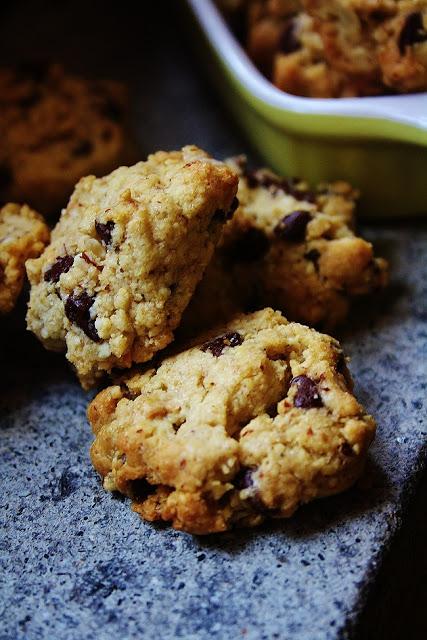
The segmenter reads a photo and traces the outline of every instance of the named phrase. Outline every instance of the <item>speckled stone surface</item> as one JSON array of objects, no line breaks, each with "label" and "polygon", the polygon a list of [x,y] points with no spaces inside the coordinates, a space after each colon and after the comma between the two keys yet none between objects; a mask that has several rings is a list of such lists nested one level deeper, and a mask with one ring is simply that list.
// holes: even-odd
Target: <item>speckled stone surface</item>
[{"label": "speckled stone surface", "polygon": [[[291,520],[254,530],[199,538],[143,523],[125,501],[104,493],[89,461],[88,450],[92,437],[84,415],[90,395],[83,393],[60,355],[46,353],[31,335],[24,333],[23,304],[14,316],[0,323],[0,355],[2,383],[0,389],[0,640],[100,640],[160,637],[164,640],[182,638],[194,640],[239,638],[254,639],[321,640],[351,637],[367,595],[426,460],[427,427],[425,423],[426,371],[427,230],[403,225],[393,228],[370,227],[365,232],[392,264],[392,281],[388,292],[370,303],[358,305],[350,325],[339,335],[350,356],[358,396],[380,425],[364,480],[347,494],[306,506]],[[125,36],[134,47],[119,56],[119,45],[112,40],[118,20],[104,16],[102,39],[113,44],[90,57],[94,69],[110,62],[117,75],[134,82],[139,140],[144,153],[158,147],[171,148],[190,141],[204,146],[220,157],[246,148],[193,70],[189,56],[179,49],[179,37],[171,27],[161,41],[168,46],[155,48],[155,38],[136,40],[137,26],[134,20]],[[35,41],[69,59],[79,48],[88,52],[101,3],[94,3],[94,14],[81,29],[80,37],[66,46],[54,31],[44,40],[42,25],[26,45],[30,50]],[[0,50],[10,56],[21,45],[4,36]],[[62,19],[53,3],[47,3],[51,22]],[[18,19],[11,9],[2,22],[2,30]],[[155,53],[155,62],[143,58],[144,46]],[[72,22],[71,3],[64,3],[66,17]],[[28,3],[28,28],[34,3]]]}]

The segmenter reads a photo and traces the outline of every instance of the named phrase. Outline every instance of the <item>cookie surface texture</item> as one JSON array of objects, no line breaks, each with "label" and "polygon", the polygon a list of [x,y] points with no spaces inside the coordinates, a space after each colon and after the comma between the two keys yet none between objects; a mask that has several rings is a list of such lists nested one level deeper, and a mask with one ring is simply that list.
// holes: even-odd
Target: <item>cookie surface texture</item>
[{"label": "cookie surface texture", "polygon": [[103,178],[86,177],[79,182],[52,235],[52,242],[39,259],[26,263],[32,290],[27,317],[28,326],[48,349],[65,350],[84,387],[89,387],[113,367],[128,368],[132,363],[146,361],[173,340],[173,332],[212,254],[225,220],[232,207],[239,179],[231,168],[212,159],[198,148],[188,146],[177,152],[159,152],[131,167],[122,167]]},{"label": "cookie surface texture", "polygon": [[223,531],[236,526],[256,526],[268,517],[283,518],[292,515],[300,504],[347,489],[360,475],[368,447],[374,435],[375,423],[351,394],[352,384],[340,346],[336,340],[299,324],[289,323],[280,313],[267,309],[241,316],[182,353],[167,358],[155,369],[135,373],[101,392],[87,409],[95,435],[91,453],[94,466],[103,478],[105,489],[121,492],[131,497],[134,508],[144,519],[170,521],[175,528],[198,534]]}]

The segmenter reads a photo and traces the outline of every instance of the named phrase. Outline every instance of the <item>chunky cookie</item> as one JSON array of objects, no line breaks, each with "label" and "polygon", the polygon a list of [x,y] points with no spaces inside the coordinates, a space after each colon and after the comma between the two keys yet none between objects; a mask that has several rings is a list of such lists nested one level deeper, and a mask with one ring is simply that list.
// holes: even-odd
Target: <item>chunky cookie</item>
[{"label": "chunky cookie", "polygon": [[7,201],[11,200],[27,202],[42,212],[59,211],[65,205],[76,183],[81,177],[93,173],[102,176],[122,163],[125,147],[124,123],[126,103],[125,89],[117,83],[106,81],[90,81],[64,72],[60,66],[54,65],[49,67],[37,66],[12,69],[0,68],[0,136],[2,142],[0,152],[0,200]]},{"label": "chunky cookie", "polygon": [[427,0],[248,0],[233,7],[231,3],[226,12],[232,26],[246,44],[249,55],[261,71],[280,89],[298,95],[317,98],[364,96],[391,92],[426,91],[427,84]]},{"label": "chunky cookie", "polygon": [[52,235],[51,243],[39,259],[26,263],[31,292],[27,318],[28,326],[48,349],[65,350],[68,359],[74,366],[85,389],[114,367],[127,368],[134,362],[145,362],[170,342],[184,310],[211,257],[226,218],[234,211],[238,177],[233,169],[212,159],[197,147],[188,146],[177,152],[159,152],[131,167],[122,167],[103,178],[86,177],[79,182]]},{"label": "chunky cookie", "polygon": [[290,517],[301,504],[345,490],[353,484],[361,472],[366,453],[375,431],[375,423],[351,394],[352,383],[341,348],[336,340],[299,324],[289,323],[280,313],[267,309],[250,315],[241,316],[183,353],[167,358],[157,367],[131,376],[101,392],[88,407],[88,416],[96,436],[91,452],[93,464],[102,477],[106,490],[119,491],[131,497],[134,510],[147,520],[170,521],[175,528],[198,534],[224,531],[235,526],[256,526],[268,517],[277,518]]},{"label": "chunky cookie", "polygon": [[348,78],[356,81],[361,79],[381,86],[383,92],[388,88],[398,92],[427,91],[427,0],[344,0],[302,0],[302,4],[314,19],[314,30],[318,32],[323,42],[325,58],[332,69],[346,74]]},{"label": "chunky cookie", "polygon": [[238,196],[240,204],[232,220],[226,225],[220,245],[186,312],[183,330],[190,334],[228,318],[238,311],[271,306],[281,310],[291,319],[319,327],[330,329],[346,318],[353,297],[369,294],[384,286],[387,280],[387,264],[383,259],[374,257],[372,244],[355,235],[353,228],[354,207],[356,194],[347,183],[341,182],[320,186],[312,192],[304,182],[281,178],[265,168],[248,172],[244,158],[229,161],[240,173]]},{"label": "chunky cookie", "polygon": [[384,82],[388,86],[398,91],[403,92],[427,90],[427,2],[418,2],[418,11],[414,3],[409,1],[398,3],[405,8],[391,19],[385,22],[376,30],[375,35],[377,46],[377,54]]},{"label": "chunky cookie", "polygon": [[40,255],[49,240],[49,230],[41,216],[26,205],[9,203],[0,209],[0,315],[10,312],[13,308],[23,285],[25,274],[25,261],[30,258],[35,258]]}]

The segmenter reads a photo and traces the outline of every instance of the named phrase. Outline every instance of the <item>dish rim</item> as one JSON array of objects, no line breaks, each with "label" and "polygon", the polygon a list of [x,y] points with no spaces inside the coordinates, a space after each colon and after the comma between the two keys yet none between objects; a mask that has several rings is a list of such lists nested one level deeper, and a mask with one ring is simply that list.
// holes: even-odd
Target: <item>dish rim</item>
[{"label": "dish rim", "polygon": [[[213,0],[187,0],[188,5],[225,69],[235,78],[245,93],[253,97],[259,108],[267,107],[271,114],[286,113],[300,120],[314,115],[341,121],[341,125],[350,124],[357,118],[360,127],[351,127],[350,136],[361,137],[391,139],[423,145],[427,143],[427,92],[392,96],[359,97],[355,98],[311,98],[295,96],[278,89],[257,69],[229,27]],[[387,131],[361,131],[360,122],[366,124],[373,121],[378,126],[382,124],[386,125]],[[332,131],[324,132],[320,134],[337,135]],[[389,131],[392,124],[394,131]]]}]

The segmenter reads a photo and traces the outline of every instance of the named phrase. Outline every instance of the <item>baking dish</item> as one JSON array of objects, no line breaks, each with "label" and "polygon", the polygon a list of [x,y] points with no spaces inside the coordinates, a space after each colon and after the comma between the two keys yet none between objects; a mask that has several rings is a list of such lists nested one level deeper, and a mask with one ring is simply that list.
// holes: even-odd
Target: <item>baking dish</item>
[{"label": "baking dish", "polygon": [[191,22],[191,33],[197,41],[198,53],[203,56],[211,76],[229,108],[253,145],[266,163],[279,173],[303,177],[313,184],[336,179],[346,179],[361,190],[362,196],[360,206],[363,214],[370,217],[421,216],[427,214],[427,93],[406,95],[329,99],[304,98],[288,94],[278,89],[257,70],[231,31],[212,0],[187,0]]}]

